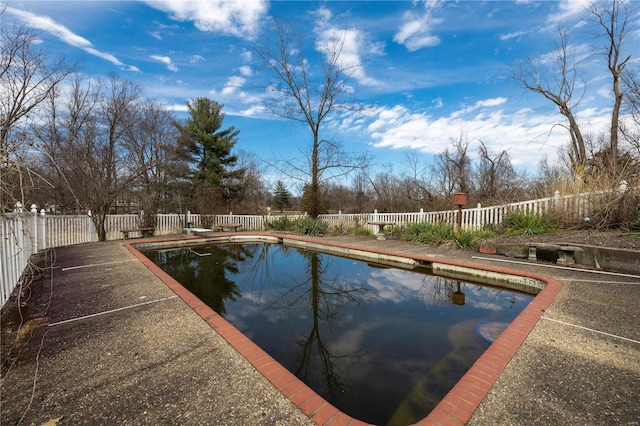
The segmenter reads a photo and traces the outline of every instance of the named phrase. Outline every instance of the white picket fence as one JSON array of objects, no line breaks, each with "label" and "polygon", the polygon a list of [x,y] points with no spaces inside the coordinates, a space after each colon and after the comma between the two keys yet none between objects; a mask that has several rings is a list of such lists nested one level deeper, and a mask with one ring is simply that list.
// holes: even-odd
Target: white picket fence
[{"label": "white picket fence", "polygon": [[[98,241],[97,234],[90,216],[73,216],[45,215],[33,206],[31,212],[18,212],[0,218],[0,280],[0,307],[4,304],[19,281],[28,264],[31,255],[47,249],[61,246]],[[489,207],[483,207],[479,204],[474,208],[462,209],[462,229],[479,229],[488,224],[500,224],[509,213],[517,211],[539,214],[561,211],[567,220],[581,221],[590,214],[589,207],[593,193],[562,196],[557,192],[553,197]],[[319,219],[328,223],[330,228],[368,228],[373,234],[377,228],[369,222],[390,222],[402,227],[412,223],[427,222],[457,224],[458,209],[445,211],[405,213],[385,213],[374,211],[373,213],[320,215]],[[243,230],[256,231],[266,231],[269,223],[281,217],[277,215],[203,215],[187,213],[183,214],[157,214],[155,235],[169,235],[182,233],[185,227],[202,227],[215,224],[241,224]],[[135,229],[144,221],[139,215],[108,215],[105,226],[107,240],[123,239],[123,229]],[[305,216],[287,216],[293,220]]]},{"label": "white picket fence", "polygon": [[46,216],[35,212],[19,212],[0,217],[0,306],[3,306],[20,280],[28,266],[29,260],[32,255],[52,247],[97,241],[97,234],[89,216]]},{"label": "white picket fence", "polygon": [[0,262],[0,301],[3,307],[13,290],[16,286],[27,265],[30,255],[35,252],[32,243],[33,239],[31,237],[33,229],[28,229],[27,224],[22,220],[12,218],[0,220],[0,231],[1,235],[0,244],[1,257]]},{"label": "white picket fence", "polygon": [[[562,212],[566,222],[580,222],[590,215],[590,200],[594,198],[594,193],[561,196],[557,190],[553,197],[487,207],[483,207],[479,204],[474,208],[461,209],[462,216],[461,223],[462,229],[481,229],[487,225],[500,225],[509,214],[515,212],[528,212],[538,215],[553,212]],[[402,227],[412,223],[423,223],[421,222],[456,224],[459,210],[433,211],[426,212],[422,210],[420,212],[402,213],[384,213],[378,212],[362,214],[346,214],[320,215],[319,219],[328,222],[330,227],[366,227],[372,231],[376,232],[376,227],[367,223],[372,222],[390,222]]]}]

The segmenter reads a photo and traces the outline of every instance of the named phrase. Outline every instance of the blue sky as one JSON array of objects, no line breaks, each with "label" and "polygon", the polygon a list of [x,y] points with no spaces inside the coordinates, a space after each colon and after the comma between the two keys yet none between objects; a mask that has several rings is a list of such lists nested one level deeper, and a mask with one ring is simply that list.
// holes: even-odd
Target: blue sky
[{"label": "blue sky", "polygon": [[[377,166],[401,173],[406,164],[406,154],[416,150],[426,163],[463,134],[471,143],[470,152],[475,155],[480,139],[495,153],[507,149],[516,167],[534,175],[540,158],[554,159],[569,136],[558,124],[563,122],[552,104],[538,96],[526,93],[509,76],[518,61],[531,59],[547,65],[556,45],[559,24],[569,31],[571,49],[581,61],[585,93],[578,109],[578,119],[593,134],[605,129],[613,101],[610,81],[603,58],[595,53],[602,47],[589,28],[590,15],[585,11],[587,1],[575,0],[551,1],[308,1],[46,1],[9,1],[2,25],[10,25],[12,21],[26,22],[41,31],[41,47],[79,61],[86,77],[111,73],[140,84],[146,96],[161,100],[183,118],[186,100],[205,96],[224,104],[225,124],[241,130],[236,148],[255,153],[262,158],[283,157],[298,150],[310,136],[304,127],[269,116],[261,107],[266,77],[254,48],[264,41],[270,18],[296,23],[308,36],[307,56],[314,59],[314,42],[336,31],[345,35],[344,60],[357,66],[351,82],[357,101],[367,108],[366,113],[334,116],[326,125],[324,137],[341,142],[349,151],[368,151]],[[640,54],[639,11],[636,7],[626,45],[635,62]]]}]

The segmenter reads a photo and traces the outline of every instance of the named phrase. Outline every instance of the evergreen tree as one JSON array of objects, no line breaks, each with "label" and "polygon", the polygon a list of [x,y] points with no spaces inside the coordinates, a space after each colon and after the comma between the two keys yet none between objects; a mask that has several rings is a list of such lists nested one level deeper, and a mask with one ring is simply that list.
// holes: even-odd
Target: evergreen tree
[{"label": "evergreen tree", "polygon": [[176,125],[181,134],[179,142],[180,152],[192,166],[189,178],[195,190],[203,188],[217,188],[221,197],[226,200],[236,198],[242,190],[242,183],[245,169],[235,168],[238,158],[231,152],[238,139],[239,131],[232,126],[226,129],[222,129],[223,122],[225,115],[222,111],[223,105],[206,98],[199,98],[193,101],[187,101],[187,106],[190,117],[182,124],[178,123]]},{"label": "evergreen tree", "polygon": [[290,194],[286,187],[282,181],[277,181],[275,190],[274,191],[274,197],[273,201],[276,208],[280,210],[280,213],[282,213],[284,209],[291,207]]}]

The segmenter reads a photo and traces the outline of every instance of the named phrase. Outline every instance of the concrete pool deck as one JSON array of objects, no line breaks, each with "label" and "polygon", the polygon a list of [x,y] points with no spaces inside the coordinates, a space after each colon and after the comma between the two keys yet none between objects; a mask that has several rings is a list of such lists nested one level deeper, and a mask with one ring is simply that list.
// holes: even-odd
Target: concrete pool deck
[{"label": "concrete pool deck", "polygon": [[[56,248],[33,270],[38,276],[21,292],[20,309],[14,296],[2,310],[2,424],[46,424],[152,424],[299,425],[360,423],[336,412],[298,384],[236,330],[230,329],[178,288],[171,288],[128,250],[123,240]],[[457,392],[446,398],[444,409],[437,408],[423,424],[473,424],[640,424],[640,276],[610,275],[572,268],[559,268],[468,251],[441,249],[394,240],[381,241],[362,237],[305,238],[323,243],[446,261],[500,270],[507,269],[550,277],[554,291],[533,300],[544,308],[533,306],[526,319],[519,317],[509,336],[503,335],[483,356],[487,362]],[[136,241],[158,241],[163,237]]]}]

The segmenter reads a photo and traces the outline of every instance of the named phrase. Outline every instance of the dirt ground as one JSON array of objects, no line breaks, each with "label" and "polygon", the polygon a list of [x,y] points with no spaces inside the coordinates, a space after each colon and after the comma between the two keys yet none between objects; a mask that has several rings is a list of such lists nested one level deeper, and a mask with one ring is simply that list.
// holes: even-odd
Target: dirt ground
[{"label": "dirt ground", "polygon": [[500,236],[495,240],[498,242],[512,242],[517,243],[534,242],[538,242],[560,244],[578,244],[621,249],[640,250],[640,232],[636,231],[634,232],[618,230],[597,231],[591,230],[562,230],[551,234],[541,235],[511,236]]}]

